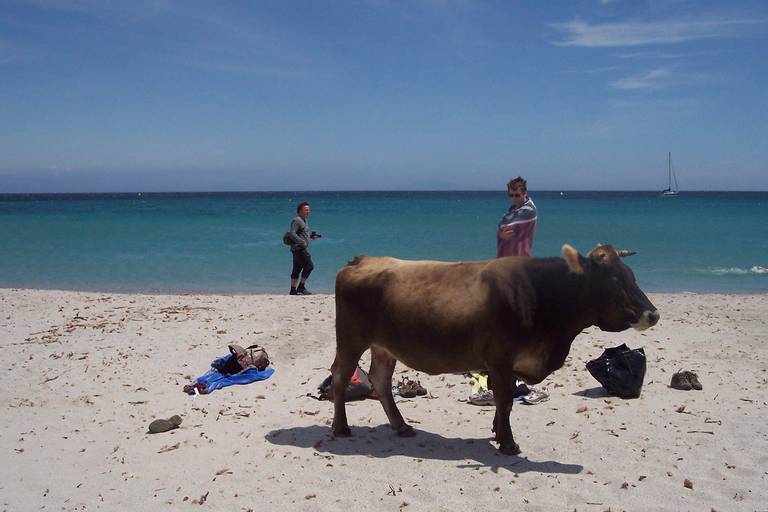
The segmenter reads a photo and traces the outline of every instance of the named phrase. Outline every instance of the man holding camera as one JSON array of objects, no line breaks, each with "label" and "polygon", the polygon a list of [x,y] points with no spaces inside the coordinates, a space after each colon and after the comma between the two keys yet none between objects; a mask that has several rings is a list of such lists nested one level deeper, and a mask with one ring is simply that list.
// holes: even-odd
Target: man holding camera
[{"label": "man holding camera", "polygon": [[293,258],[293,266],[291,276],[291,280],[290,295],[309,295],[313,294],[306,288],[306,281],[314,267],[311,257],[307,249],[311,238],[312,240],[322,237],[319,233],[313,231],[309,233],[307,219],[310,213],[310,207],[309,203],[305,201],[300,203],[297,207],[297,215],[291,222],[290,230],[287,235],[291,243],[290,245]]}]

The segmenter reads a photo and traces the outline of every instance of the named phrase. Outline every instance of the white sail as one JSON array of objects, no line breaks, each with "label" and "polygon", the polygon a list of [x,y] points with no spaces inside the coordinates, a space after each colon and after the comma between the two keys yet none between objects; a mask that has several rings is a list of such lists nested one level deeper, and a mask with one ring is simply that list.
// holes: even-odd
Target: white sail
[{"label": "white sail", "polygon": [[[663,196],[678,196],[679,192],[676,176],[673,169],[671,157],[671,152],[668,152],[668,187],[660,193]],[[674,181],[674,187],[672,186]]]}]

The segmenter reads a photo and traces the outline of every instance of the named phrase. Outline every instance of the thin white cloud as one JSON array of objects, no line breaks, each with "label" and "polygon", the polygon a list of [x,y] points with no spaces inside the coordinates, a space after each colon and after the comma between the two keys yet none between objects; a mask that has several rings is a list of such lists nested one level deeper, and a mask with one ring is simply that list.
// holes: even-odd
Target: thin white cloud
[{"label": "thin white cloud", "polygon": [[651,22],[647,21],[634,21],[614,23],[591,24],[580,20],[549,24],[562,35],[562,39],[553,43],[559,46],[597,47],[626,47],[659,44],[671,44],[694,40],[707,39],[745,37],[751,29],[759,28],[763,33],[768,25],[768,18],[746,19],[748,18],[732,19],[713,18],[709,19],[666,21]]},{"label": "thin white cloud", "polygon": [[717,55],[721,55],[725,52],[717,50],[719,51],[680,52],[666,52],[644,51],[622,54],[617,56],[618,58],[625,59],[660,59],[675,60],[688,59],[702,57],[709,57]]},{"label": "thin white cloud", "polygon": [[619,79],[611,83],[612,88],[624,90],[647,90],[660,89],[671,85],[671,80],[673,75],[670,69],[666,68],[658,68],[648,72],[634,75]]},{"label": "thin white cloud", "polygon": [[599,74],[608,73],[616,71],[620,71],[625,68],[621,66],[607,66],[603,67],[593,68],[575,69],[563,71],[566,73],[585,74]]}]

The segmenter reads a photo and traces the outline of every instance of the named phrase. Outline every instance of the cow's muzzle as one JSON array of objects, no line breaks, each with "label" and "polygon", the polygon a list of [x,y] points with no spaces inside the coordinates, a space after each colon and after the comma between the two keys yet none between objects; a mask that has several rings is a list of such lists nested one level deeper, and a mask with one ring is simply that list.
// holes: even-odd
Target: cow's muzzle
[{"label": "cow's muzzle", "polygon": [[660,320],[660,315],[657,310],[649,311],[651,310],[645,310],[640,316],[636,322],[630,324],[633,328],[639,331],[645,330],[655,325]]}]

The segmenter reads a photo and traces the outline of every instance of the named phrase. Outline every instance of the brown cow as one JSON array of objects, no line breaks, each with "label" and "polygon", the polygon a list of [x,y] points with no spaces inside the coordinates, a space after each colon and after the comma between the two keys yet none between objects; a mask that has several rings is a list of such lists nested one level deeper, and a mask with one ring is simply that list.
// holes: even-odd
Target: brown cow
[{"label": "brown cow", "polygon": [[392,427],[402,437],[416,434],[404,420],[395,403],[391,390],[393,373],[397,360],[416,370],[432,374],[487,369],[496,403],[496,414],[493,427],[501,453],[516,454],[521,451],[514,441],[509,422],[515,378],[534,385],[563,365],[573,340],[586,327],[596,325],[603,330],[617,332],[633,327],[642,330],[654,325],[660,319],[656,309],[636,284],[634,274],[619,258],[625,254],[609,246],[599,246],[584,257],[569,245],[563,245],[561,258],[506,257],[487,261],[469,262],[406,261],[387,257],[357,257],[338,272],[336,283],[336,357],[332,366],[334,402],[333,432],[337,435],[350,435],[343,396],[350,378],[364,350],[371,348],[370,378]]}]

